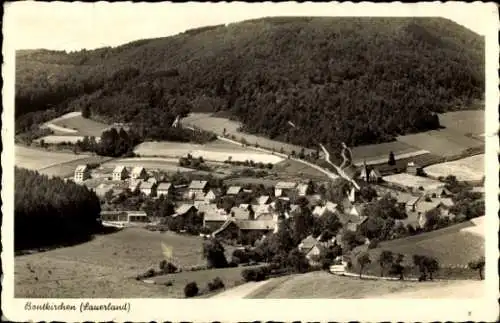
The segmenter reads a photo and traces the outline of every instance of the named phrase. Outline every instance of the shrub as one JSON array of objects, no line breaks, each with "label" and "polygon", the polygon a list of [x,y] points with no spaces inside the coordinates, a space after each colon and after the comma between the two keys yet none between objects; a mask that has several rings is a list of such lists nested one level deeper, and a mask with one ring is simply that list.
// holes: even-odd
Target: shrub
[{"label": "shrub", "polygon": [[185,285],[184,291],[185,297],[189,298],[198,295],[199,290],[197,285],[196,282],[191,282]]},{"label": "shrub", "polygon": [[217,277],[212,280],[214,281],[209,282],[207,286],[207,287],[209,291],[213,291],[221,289],[223,289],[225,286],[223,282],[220,277]]},{"label": "shrub", "polygon": [[244,280],[248,282],[251,281],[261,281],[267,279],[267,277],[270,273],[270,268],[268,267],[262,267],[258,268],[246,269],[242,271],[242,276]]},{"label": "shrub", "polygon": [[164,285],[169,287],[170,286],[174,285],[173,284],[173,282],[171,281],[167,281],[167,283],[166,281]]},{"label": "shrub", "polygon": [[370,241],[368,245],[368,249],[372,249],[377,248],[378,244],[379,244],[379,240],[377,239],[374,239],[370,240]]},{"label": "shrub", "polygon": [[174,273],[177,271],[177,267],[173,264],[170,262],[165,261],[167,260],[162,260],[159,265],[160,269],[161,272],[165,274]]}]

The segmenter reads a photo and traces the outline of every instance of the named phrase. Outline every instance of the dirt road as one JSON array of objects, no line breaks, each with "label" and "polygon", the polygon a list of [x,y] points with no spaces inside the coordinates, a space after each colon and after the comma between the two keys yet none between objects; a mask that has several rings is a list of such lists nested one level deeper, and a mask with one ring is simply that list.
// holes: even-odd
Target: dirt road
[{"label": "dirt road", "polygon": [[266,284],[270,282],[270,280],[264,280],[266,281],[256,282],[249,282],[236,287],[230,289],[218,294],[213,296],[212,298],[224,298],[239,299],[244,298],[251,293]]}]

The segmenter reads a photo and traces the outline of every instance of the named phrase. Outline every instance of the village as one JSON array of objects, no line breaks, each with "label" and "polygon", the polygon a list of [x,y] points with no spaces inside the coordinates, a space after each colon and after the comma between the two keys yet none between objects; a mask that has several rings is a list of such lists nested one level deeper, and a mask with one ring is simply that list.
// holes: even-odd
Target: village
[{"label": "village", "polygon": [[[407,218],[396,220],[396,225],[415,231],[425,230],[429,211],[436,210],[439,217],[448,221],[454,220],[455,216],[450,210],[453,206],[452,194],[446,187],[446,182],[427,178],[422,169],[411,161],[403,173],[382,176],[376,167],[364,165],[359,167],[352,165],[347,168],[353,182],[345,191],[345,195],[340,201],[332,202],[323,194],[329,182],[314,182],[310,180],[301,182],[281,181],[266,190],[252,185],[241,186],[229,185],[212,185],[206,180],[193,180],[187,184],[175,185],[168,181],[168,176],[158,174],[158,170],[137,166],[130,169],[119,164],[112,171],[104,172],[102,168],[92,169],[87,165],[78,165],[75,170],[73,181],[89,188],[101,199],[103,204],[118,199],[120,195],[135,194],[151,200],[164,199],[172,201],[175,206],[170,214],[154,215],[141,209],[119,209],[109,210],[105,206],[101,212],[101,220],[104,226],[125,227],[142,227],[151,230],[169,230],[167,218],[179,221],[174,230],[179,233],[185,233],[190,222],[196,221],[201,225],[198,231],[203,238],[219,238],[242,247],[253,246],[256,240],[264,239],[268,234],[278,232],[282,220],[291,219],[305,209],[315,218],[322,218],[329,214],[335,215],[340,221],[342,228],[337,234],[326,241],[320,236],[309,235],[297,247],[306,257],[311,264],[317,264],[317,258],[324,248],[335,244],[343,248],[345,232],[355,232],[369,217],[364,211],[366,205],[387,196],[395,199],[397,206],[407,214]],[[368,188],[373,196],[363,196],[362,192]],[[365,238],[364,244],[369,245],[371,239]],[[481,187],[476,187],[473,191],[482,192]],[[260,195],[264,191],[269,194]]]}]

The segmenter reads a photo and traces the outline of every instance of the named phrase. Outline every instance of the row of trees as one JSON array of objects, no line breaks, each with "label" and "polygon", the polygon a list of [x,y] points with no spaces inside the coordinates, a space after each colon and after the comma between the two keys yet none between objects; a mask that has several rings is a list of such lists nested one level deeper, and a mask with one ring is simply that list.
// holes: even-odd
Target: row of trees
[{"label": "row of trees", "polygon": [[36,172],[19,168],[15,168],[15,193],[14,200],[15,204],[14,215],[14,242],[16,250],[45,247],[53,245],[64,245],[88,239],[91,235],[99,230],[100,203],[96,195],[85,187],[71,182],[66,182],[58,177],[52,178],[40,175]]}]

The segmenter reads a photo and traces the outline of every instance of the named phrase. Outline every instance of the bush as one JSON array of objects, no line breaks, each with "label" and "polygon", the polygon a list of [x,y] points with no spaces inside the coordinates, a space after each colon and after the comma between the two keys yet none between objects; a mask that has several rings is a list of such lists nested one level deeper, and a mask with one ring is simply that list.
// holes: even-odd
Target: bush
[{"label": "bush", "polygon": [[165,274],[175,273],[177,271],[177,267],[173,264],[170,262],[165,261],[167,260],[162,260],[159,265],[160,271]]},{"label": "bush", "polygon": [[213,281],[208,283],[207,287],[209,291],[213,291],[221,289],[223,289],[225,286],[223,282],[220,277],[217,277],[213,279]]},{"label": "bush", "polygon": [[191,282],[185,285],[184,291],[185,297],[189,298],[198,295],[199,290],[197,285],[196,282]]},{"label": "bush", "polygon": [[372,249],[377,248],[378,244],[379,244],[379,240],[377,239],[374,239],[370,240],[370,241],[368,245],[368,249]]},{"label": "bush", "polygon": [[252,281],[261,281],[267,279],[267,278],[270,273],[270,268],[268,267],[262,267],[258,268],[246,269],[242,271],[242,275],[243,279],[247,282]]}]

